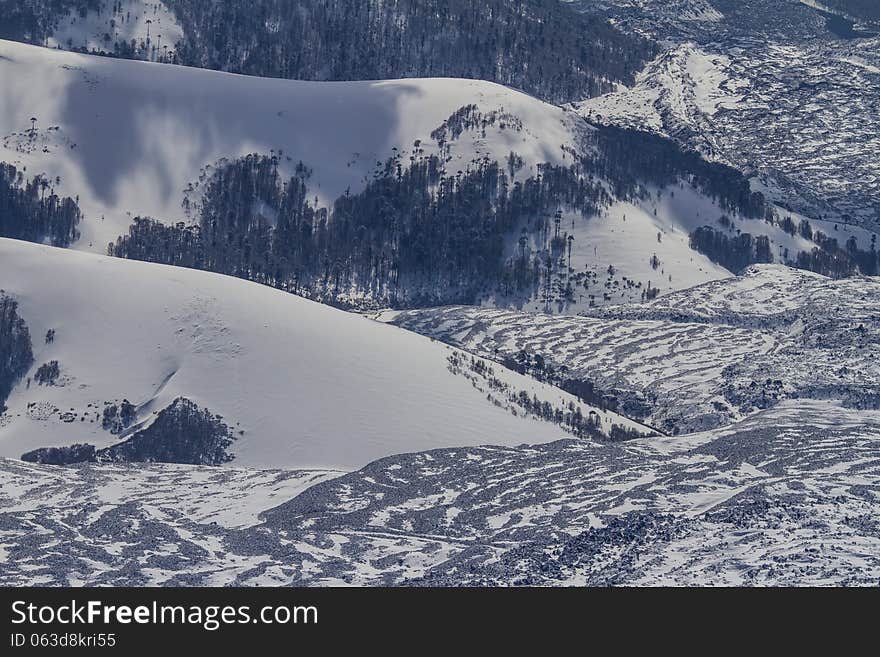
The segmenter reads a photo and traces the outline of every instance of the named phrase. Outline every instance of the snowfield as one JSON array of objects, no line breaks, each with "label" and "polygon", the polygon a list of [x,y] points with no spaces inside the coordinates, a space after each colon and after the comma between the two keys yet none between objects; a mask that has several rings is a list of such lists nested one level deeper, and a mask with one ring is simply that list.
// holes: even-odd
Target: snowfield
[{"label": "snowfield", "polygon": [[[103,430],[100,415],[106,403],[128,400],[138,407],[138,423],[129,432],[150,425],[156,414],[181,395],[225,419],[238,437],[232,448],[235,466],[352,469],[387,455],[446,446],[535,443],[558,439],[567,433],[553,424],[532,419],[508,401],[487,378],[452,374],[449,358],[455,352],[429,339],[240,279],[0,239],[0,287],[19,302],[19,313],[29,326],[35,354],[34,366],[6,400],[10,410],[0,419],[0,455],[15,458],[35,448],[87,443],[102,447],[116,443],[118,438]],[[507,396],[521,390],[561,408],[575,403],[588,415],[591,410],[566,393],[496,366],[493,376],[509,387]],[[55,385],[39,385],[33,378],[36,368],[57,359],[62,373]],[[602,412],[602,429],[609,432],[613,423],[636,428],[637,423]],[[48,330],[55,329],[54,343],[43,344]]]}]

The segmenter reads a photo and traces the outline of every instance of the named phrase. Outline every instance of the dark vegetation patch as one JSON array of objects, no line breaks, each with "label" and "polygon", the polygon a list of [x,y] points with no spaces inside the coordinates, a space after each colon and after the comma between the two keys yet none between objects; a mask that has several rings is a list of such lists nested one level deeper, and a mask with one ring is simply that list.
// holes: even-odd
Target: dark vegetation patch
[{"label": "dark vegetation patch", "polygon": [[[13,166],[8,164],[0,164],[0,237],[10,238],[39,243],[47,242],[55,246],[66,247],[79,237],[78,228],[82,215],[76,200],[66,197],[59,197],[54,191],[54,183],[58,182],[39,175],[29,180]],[[4,15],[0,7],[0,16]]]},{"label": "dark vegetation patch", "polygon": [[54,386],[60,376],[60,366],[58,360],[53,360],[42,365],[38,368],[34,376],[35,382],[39,385]]},{"label": "dark vegetation patch", "polygon": [[26,322],[18,315],[18,305],[16,301],[0,290],[0,414],[5,411],[4,403],[16,384],[27,372],[33,363],[32,343]]},{"label": "dark vegetation patch", "polygon": [[[559,230],[564,210],[579,212],[587,221],[614,201],[596,176],[612,181],[615,197],[624,201],[645,197],[648,185],[689,184],[716,200],[725,210],[749,217],[764,216],[769,210],[763,196],[750,192],[748,180],[732,168],[712,164],[666,140],[635,131],[601,128],[584,132],[585,157],[568,148],[573,164],[567,166],[541,165],[533,176],[517,175],[524,163],[515,152],[503,162],[476,160],[460,171],[447,171],[447,158],[427,154],[418,140],[406,160],[402,151],[378,166],[363,192],[340,196],[331,207],[316,206],[308,187],[310,171],[301,161],[287,180],[280,175],[281,155],[251,155],[235,161],[223,161],[210,171],[199,202],[184,202],[195,222],[167,225],[149,218],[137,218],[127,234],[108,246],[109,255],[202,269],[237,276],[332,304],[404,307],[475,303],[482,295],[495,294],[502,298],[529,297],[566,266],[572,240]],[[433,133],[442,151],[465,131],[487,129],[521,130],[515,118],[500,112],[484,113],[465,105]],[[511,255],[508,246],[519,231],[519,248]],[[545,247],[532,249],[528,235],[536,236]]]},{"label": "dark vegetation patch", "polygon": [[98,450],[93,445],[79,445],[57,448],[42,448],[22,455],[22,460],[55,465],[64,465],[87,462],[149,462],[215,466],[231,461],[234,457],[228,451],[235,439],[232,430],[217,416],[184,398],[179,398],[161,412],[150,426],[117,445]]}]

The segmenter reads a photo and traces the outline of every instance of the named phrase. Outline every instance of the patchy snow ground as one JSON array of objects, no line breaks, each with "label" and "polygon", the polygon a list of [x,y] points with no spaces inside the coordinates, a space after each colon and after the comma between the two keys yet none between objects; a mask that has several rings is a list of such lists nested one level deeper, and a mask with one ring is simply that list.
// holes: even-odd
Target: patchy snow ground
[{"label": "patchy snow ground", "polygon": [[828,215],[878,231],[877,214],[880,203],[880,174],[874,154],[878,149],[880,134],[875,128],[878,105],[877,87],[880,62],[877,55],[880,38],[839,41],[816,40],[768,43],[752,36],[719,37],[717,42],[699,44],[692,42],[676,43],[662,53],[639,74],[635,86],[576,104],[575,109],[594,122],[639,128],[666,135],[712,159],[727,163],[755,176],[755,186],[777,202],[815,217]]},{"label": "patchy snow ground", "polygon": [[[605,446],[570,440],[534,447],[438,450],[383,459],[357,472],[335,478],[331,472],[285,473],[160,466],[141,468],[108,465],[59,468],[0,460],[0,585],[390,585],[877,585],[880,581],[880,413],[851,411],[827,402],[787,402],[726,430]],[[228,500],[244,501],[241,512],[227,513]],[[297,487],[314,484],[297,495]]]},{"label": "patchy snow ground", "polygon": [[786,398],[836,399],[857,407],[875,408],[880,395],[880,278],[833,280],[811,273],[772,264],[748,268],[740,277],[729,277],[670,294],[651,303],[609,306],[587,310],[578,318],[502,310],[456,307],[383,312],[381,319],[489,358],[514,360],[521,351],[540,356],[557,371],[567,367],[567,376],[592,380],[602,392],[614,393],[624,408],[642,408],[644,421],[666,432],[685,432],[730,424]]}]

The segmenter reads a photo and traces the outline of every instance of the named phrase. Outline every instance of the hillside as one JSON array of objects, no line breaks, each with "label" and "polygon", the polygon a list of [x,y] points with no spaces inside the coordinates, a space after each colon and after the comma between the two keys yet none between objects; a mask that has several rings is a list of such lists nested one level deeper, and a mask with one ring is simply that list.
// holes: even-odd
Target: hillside
[{"label": "hillside", "polygon": [[[530,405],[536,397],[564,415],[578,406],[586,423],[591,409],[559,390],[495,366],[492,371],[431,340],[258,285],[218,275],[121,260],[0,239],[0,280],[5,293],[15,299],[33,342],[33,364],[5,401],[9,409],[0,419],[0,455],[16,458],[38,448],[90,444],[99,449],[117,446],[122,439],[136,439],[134,447],[167,442],[176,422],[191,420],[186,414],[165,413],[182,397],[215,416],[228,427],[226,451],[236,466],[352,469],[385,455],[444,446],[541,442],[567,436],[566,428],[535,419],[544,409],[532,412],[515,399],[523,390]],[[612,423],[634,428],[636,424],[608,412],[596,417],[596,435],[612,433]],[[125,460],[133,450],[118,447],[106,457]],[[151,460],[152,453],[139,448],[138,455]]]},{"label": "hillside", "polygon": [[664,44],[663,51],[638,74],[636,83],[574,105],[586,116],[602,124],[636,127],[667,136],[715,161],[725,162],[752,176],[754,185],[772,200],[813,218],[829,218],[879,232],[880,178],[874,154],[879,146],[876,125],[878,74],[878,28],[860,30],[813,7],[857,8],[864,4],[853,0],[837,0],[833,2],[758,0],[680,0],[674,3],[639,0],[611,3],[587,0],[583,4],[612,18],[625,31],[648,35]]},{"label": "hillside", "polygon": [[[474,303],[568,313],[594,305],[638,301],[722,277],[758,260],[790,262],[818,247],[813,238],[791,235],[780,225],[784,211],[767,209],[737,171],[709,164],[663,140],[640,133],[599,129],[570,112],[493,83],[445,79],[323,83],[262,79],[168,65],[94,57],[0,41],[0,81],[11,91],[0,119],[0,157],[26,179],[42,175],[25,207],[41,213],[45,191],[77,200],[76,226],[36,217],[36,226],[59,224],[59,231],[40,239],[35,229],[6,229],[3,235],[67,245],[73,236],[75,248],[118,256],[205,269],[246,278],[332,303],[368,307]],[[692,233],[707,224],[716,243],[747,234],[736,260],[724,261],[725,244],[693,250]],[[858,234],[856,246],[867,253],[869,236]],[[850,262],[834,274],[849,274],[857,267]],[[803,265],[826,271],[829,265],[819,261]],[[830,236],[833,227],[815,224]],[[768,240],[759,254],[758,237]]]},{"label": "hillside", "polygon": [[514,150],[524,160],[525,174],[541,163],[563,164],[566,157],[561,147],[572,139],[576,118],[524,94],[488,82],[445,79],[372,82],[318,83],[264,79],[204,71],[190,68],[88,56],[0,41],[0,83],[7,91],[0,120],[0,160],[61,181],[58,191],[77,198],[86,217],[79,248],[105,253],[107,244],[126,232],[133,216],[149,216],[171,223],[188,219],[182,206],[185,189],[204,180],[206,168],[252,153],[281,154],[281,170],[291,176],[300,161],[311,170],[308,193],[328,205],[346,192],[362,190],[381,164],[398,154],[408,158],[417,140],[423,140],[423,155],[440,152],[430,135],[460,108],[476,102],[484,112],[500,111],[519,117],[523,130],[490,128],[484,138],[481,131],[468,130],[450,146],[450,168],[463,169],[475,158],[486,156],[501,162]]},{"label": "hillside", "polygon": [[875,409],[880,405],[877,314],[880,309],[880,278],[836,280],[775,265],[749,267],[738,277],[729,277],[671,294],[646,304],[614,305],[586,310],[583,316],[562,318],[548,315],[462,307],[386,312],[379,316],[386,321],[485,356],[557,384],[570,387],[584,381],[606,405],[670,433],[683,433],[728,425],[788,399],[836,400],[854,408]]}]

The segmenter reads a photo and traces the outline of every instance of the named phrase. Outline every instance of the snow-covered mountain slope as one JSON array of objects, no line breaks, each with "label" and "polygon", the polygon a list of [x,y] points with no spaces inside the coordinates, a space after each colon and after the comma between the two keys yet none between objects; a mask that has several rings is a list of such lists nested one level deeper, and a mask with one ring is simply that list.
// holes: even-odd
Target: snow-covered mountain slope
[{"label": "snow-covered mountain slope", "polygon": [[[290,175],[301,160],[312,170],[307,189],[325,207],[348,191],[359,191],[373,178],[378,162],[395,155],[442,153],[450,176],[481,158],[505,163],[511,151],[523,158],[524,166],[512,176],[517,182],[536,175],[539,164],[569,165],[591,128],[579,116],[504,87],[485,82],[442,79],[377,82],[323,83],[260,79],[160,64],[95,57],[0,41],[0,82],[7,88],[0,117],[0,158],[32,175],[45,173],[59,193],[77,197],[85,215],[75,248],[104,253],[109,242],[126,233],[134,216],[151,216],[166,223],[195,220],[184,211],[183,202],[198,204],[199,187],[219,160],[254,153],[282,153],[281,166]],[[683,185],[655,191],[651,197],[630,202],[612,200],[597,218],[566,212],[562,227],[572,239],[571,275],[560,273],[532,299],[486,299],[485,303],[570,313],[597,304],[638,301],[649,287],[663,294],[727,276],[729,272],[688,247],[689,232],[705,224],[713,225],[727,212],[707,196]],[[756,235],[769,234],[775,254],[811,249],[814,245],[759,220],[740,219],[733,215],[734,228]],[[457,133],[448,125],[443,146],[434,134],[458,109],[475,104],[487,123]],[[520,248],[516,234],[509,238],[504,257],[514,257]],[[546,234],[529,238],[532,251],[546,249]],[[559,302],[570,282],[575,292]],[[486,117],[495,111],[500,119],[489,122]]]},{"label": "snow-covered mountain slope", "polygon": [[828,402],[788,401],[728,430],[604,446],[569,440],[535,447],[446,449],[387,458],[335,480],[324,472],[265,472],[173,466],[93,465],[61,469],[0,459],[1,585],[451,585],[876,585],[880,572],[880,461],[880,419],[877,412],[853,411]]},{"label": "snow-covered mountain slope", "polygon": [[[739,271],[729,270],[690,247],[690,235],[704,225],[731,236],[743,233],[768,239],[770,254],[775,263],[794,262],[798,253],[811,251],[818,245],[799,234],[789,234],[779,224],[741,216],[719,206],[718,202],[683,184],[660,189],[652,188],[645,198],[614,202],[597,216],[586,219],[576,213],[564,212],[560,226],[561,235],[572,238],[570,262],[567,251],[563,256],[566,266],[555,272],[548,290],[545,280],[535,295],[528,300],[486,299],[482,305],[515,308],[526,311],[574,314],[596,307],[645,301],[647,290],[652,289],[660,296],[689,289],[707,282],[726,279]],[[818,220],[808,220],[814,230],[835,238],[843,245],[852,237],[860,250],[870,250],[872,233],[859,227]],[[805,216],[777,207],[778,217],[787,217],[797,226]],[[529,237],[529,248],[539,250],[547,247],[539,233]],[[518,241],[511,239],[507,246],[507,255],[514,258],[521,247]],[[570,285],[572,293],[565,294]]]},{"label": "snow-covered mountain slope", "polygon": [[482,131],[467,131],[450,144],[450,170],[463,169],[475,158],[489,157],[501,162],[514,150],[526,163],[520,175],[534,175],[537,163],[566,164],[563,145],[570,144],[581,123],[576,115],[494,83],[468,80],[427,79],[369,82],[305,82],[247,77],[176,66],[89,56],[0,41],[0,159],[34,174],[45,173],[51,180],[60,177],[59,193],[78,197],[85,216],[79,248],[104,253],[108,243],[127,231],[133,215],[149,216],[171,223],[187,219],[182,207],[185,188],[222,158],[234,158],[251,153],[283,152],[282,162],[288,176],[300,160],[312,170],[308,191],[327,206],[347,191],[362,190],[380,162],[400,153],[408,157],[417,141],[426,155],[440,151],[430,134],[462,107],[475,103],[482,112],[501,112],[515,116],[522,129],[504,128],[498,122]]},{"label": "snow-covered mountain slope", "polygon": [[[32,449],[85,443],[104,448],[147,428],[176,398],[183,397],[221,417],[235,434],[231,450],[235,466],[355,468],[382,456],[443,446],[490,444],[514,445],[557,439],[567,433],[554,423],[540,421],[513,399],[522,392],[565,412],[578,407],[586,418],[592,410],[561,390],[496,366],[490,369],[431,340],[265,287],[224,276],[105,257],[0,239],[0,288],[19,302],[18,312],[29,327],[34,349],[34,366],[7,399],[8,411],[0,417],[0,455],[17,458]],[[120,404],[125,398],[138,409],[119,436],[104,429],[102,415],[108,403]],[[611,432],[612,424],[636,428],[636,423],[600,411],[599,431]],[[40,385],[37,368],[57,360],[60,370],[53,384]]]},{"label": "snow-covered mountain slope", "polygon": [[666,432],[685,432],[726,425],[787,398],[836,399],[856,408],[880,407],[880,332],[880,278],[836,280],[780,266],[761,265],[750,268],[740,275],[672,294],[647,304],[611,306],[586,311],[590,316],[565,318],[509,311],[459,307],[381,313],[381,319],[490,358],[526,365],[526,369],[543,375],[552,366],[558,378],[588,379],[603,393],[614,396],[623,412],[640,418]]},{"label": "snow-covered mountain slope", "polygon": [[[575,108],[593,121],[654,131],[672,138],[712,159],[728,163],[754,176],[755,186],[774,200],[815,218],[828,215],[877,231],[880,208],[880,171],[873,155],[880,146],[876,125],[880,110],[876,92],[880,71],[878,38],[837,39],[816,25],[809,29],[812,39],[797,33],[810,23],[792,17],[786,21],[793,28],[776,32],[770,38],[758,35],[744,16],[745,11],[711,23],[712,29],[701,35],[680,32],[668,25],[658,37],[669,37],[668,47],[640,73],[635,86],[576,104]],[[761,11],[773,16],[776,9],[763,7]],[[649,11],[643,21],[654,21]],[[609,11],[631,12],[621,7]],[[799,11],[812,12],[802,5]]]}]

